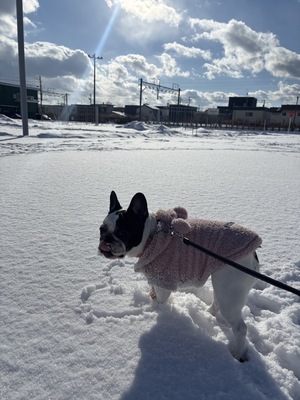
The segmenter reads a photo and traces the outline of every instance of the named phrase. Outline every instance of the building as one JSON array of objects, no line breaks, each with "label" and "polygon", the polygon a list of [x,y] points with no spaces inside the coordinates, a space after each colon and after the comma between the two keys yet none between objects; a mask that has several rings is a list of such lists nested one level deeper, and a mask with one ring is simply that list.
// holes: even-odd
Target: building
[{"label": "building", "polygon": [[247,126],[263,126],[270,123],[270,118],[269,109],[264,107],[241,107],[239,108],[234,108],[232,111],[232,120],[236,123],[249,125]]},{"label": "building", "polygon": [[157,106],[157,107],[160,111],[160,122],[163,123],[168,123],[169,121],[169,107],[168,105],[166,106]]},{"label": "building", "polygon": [[243,125],[251,127],[258,127],[288,130],[290,129],[292,130],[300,128],[300,105],[283,105],[279,108],[253,107],[247,107],[234,109],[232,113],[232,123],[239,125]]},{"label": "building", "polygon": [[160,115],[161,113],[159,108],[157,107],[150,107],[149,105],[145,104],[143,104],[140,110],[140,106],[138,109],[138,114],[140,115],[140,119],[147,122],[151,121],[152,122],[160,122]]},{"label": "building", "polygon": [[152,107],[147,104],[143,104],[141,107],[136,105],[125,105],[125,107],[124,111],[126,116],[132,119],[143,120],[141,121],[150,122],[148,121],[155,122],[161,122],[161,111],[159,107]]},{"label": "building", "polygon": [[[20,96],[20,86],[6,83],[0,83],[0,113],[10,117],[16,117],[21,115]],[[39,113],[38,106],[38,88],[27,87],[27,96],[28,118],[37,118]]]},{"label": "building", "polygon": [[138,115],[139,105],[125,105],[124,110],[125,115],[133,119],[137,119],[138,117]]},{"label": "building", "polygon": [[270,117],[270,125],[272,126],[281,128],[285,130],[290,129],[294,130],[300,128],[300,105],[283,105],[279,108],[274,108],[274,107],[269,109]]},{"label": "building", "polygon": [[231,110],[235,108],[244,107],[250,107],[255,108],[257,105],[257,99],[253,97],[229,97],[228,108]]},{"label": "building", "polygon": [[169,106],[169,122],[174,123],[190,123],[194,122],[195,116],[196,110],[197,112],[197,107],[194,107],[186,105],[175,104]]},{"label": "building", "polygon": [[[108,122],[123,123],[140,119],[145,122],[180,124],[195,124],[215,126],[234,126],[244,128],[266,129],[287,130],[300,129],[300,105],[283,105],[279,108],[255,107],[237,107],[230,110],[229,107],[222,107],[210,108],[204,111],[200,111],[195,107],[175,104],[175,105],[152,107],[146,104],[142,105],[140,114],[140,107],[137,105],[127,105],[123,108],[114,108],[112,104],[98,104],[98,122]],[[43,105],[43,113],[49,116],[53,119],[69,121],[90,122],[94,122],[94,105],[71,105],[67,106],[59,105]]]},{"label": "building", "polygon": [[[51,117],[52,119],[66,121],[89,122],[95,122],[95,109],[94,105],[87,104],[89,105],[71,104],[73,105],[43,105],[43,113]],[[107,122],[111,121],[120,120],[121,118],[120,114],[113,113],[113,108],[114,108],[112,104],[106,104],[95,104],[98,112],[98,122]]]}]

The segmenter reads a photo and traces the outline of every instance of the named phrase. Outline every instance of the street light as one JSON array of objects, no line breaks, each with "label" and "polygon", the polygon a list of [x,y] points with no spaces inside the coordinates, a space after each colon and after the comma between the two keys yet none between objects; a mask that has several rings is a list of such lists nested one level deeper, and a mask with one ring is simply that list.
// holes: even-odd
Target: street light
[{"label": "street light", "polygon": [[93,95],[94,111],[94,115],[95,125],[98,125],[98,111],[96,107],[96,60],[100,60],[104,58],[100,57],[96,57],[95,52],[93,55],[89,55],[88,53],[88,57],[93,59],[94,61],[94,90]]}]

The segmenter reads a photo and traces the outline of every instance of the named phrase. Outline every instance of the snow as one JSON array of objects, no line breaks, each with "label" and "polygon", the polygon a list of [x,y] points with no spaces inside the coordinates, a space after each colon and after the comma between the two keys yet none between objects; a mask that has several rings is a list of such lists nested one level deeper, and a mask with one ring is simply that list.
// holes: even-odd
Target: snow
[{"label": "snow", "polygon": [[235,221],[257,231],[264,241],[259,253],[261,272],[300,290],[299,212],[300,208],[300,135],[286,133],[177,128],[137,123],[125,126],[65,123],[52,121],[29,121],[30,136],[22,137],[21,121],[0,116],[0,193],[1,197],[0,286],[0,398],[5,400],[20,399],[146,400],[217,399],[300,399],[300,310],[299,297],[260,281],[251,289],[243,314],[248,327],[249,361],[241,364],[232,357],[228,348],[232,333],[220,316],[214,317],[206,311],[212,296],[210,280],[203,288],[173,293],[167,305],[156,305],[151,301],[146,279],[133,271],[134,259],[108,261],[97,254],[99,226],[107,212],[110,191],[115,189],[122,205],[127,206],[134,193],[141,190],[146,195],[151,211],[181,205],[188,209],[190,216]]}]

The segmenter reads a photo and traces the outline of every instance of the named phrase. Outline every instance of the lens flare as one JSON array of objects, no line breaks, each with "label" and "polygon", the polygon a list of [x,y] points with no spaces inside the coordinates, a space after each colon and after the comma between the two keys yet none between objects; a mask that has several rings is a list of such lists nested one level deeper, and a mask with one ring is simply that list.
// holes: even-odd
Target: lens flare
[{"label": "lens flare", "polygon": [[[97,56],[102,56],[101,52],[102,53],[108,38],[116,19],[117,15],[121,6],[117,5],[114,9],[112,14],[103,33],[95,50],[94,54]],[[79,96],[83,93],[86,88],[86,84],[84,82],[89,76],[92,70],[91,68],[87,68],[85,72],[82,77],[82,82],[77,86],[77,90],[70,95],[71,102],[77,102]],[[61,112],[60,119],[68,119],[68,115],[70,114],[71,110],[69,106],[65,106]]]}]

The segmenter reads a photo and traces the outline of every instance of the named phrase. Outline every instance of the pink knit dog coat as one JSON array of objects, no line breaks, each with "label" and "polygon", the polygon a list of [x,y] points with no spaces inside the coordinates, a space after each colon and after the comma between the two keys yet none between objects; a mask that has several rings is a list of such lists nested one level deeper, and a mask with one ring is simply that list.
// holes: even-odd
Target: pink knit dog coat
[{"label": "pink knit dog coat", "polygon": [[156,215],[158,222],[158,228],[156,233],[144,250],[134,268],[136,272],[141,272],[147,277],[149,284],[169,290],[176,290],[178,286],[203,286],[210,275],[217,270],[227,265],[209,256],[202,252],[184,244],[181,239],[168,234],[170,226],[177,232],[182,234],[190,240],[216,253],[233,261],[237,260],[256,250],[261,245],[262,241],[260,237],[254,232],[234,223],[229,223],[200,219],[188,219],[187,211],[184,208],[178,207],[167,211],[159,210]]}]

